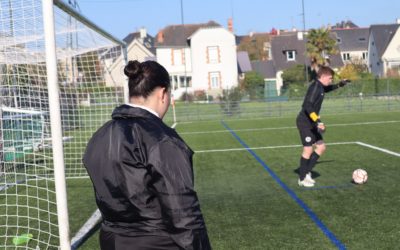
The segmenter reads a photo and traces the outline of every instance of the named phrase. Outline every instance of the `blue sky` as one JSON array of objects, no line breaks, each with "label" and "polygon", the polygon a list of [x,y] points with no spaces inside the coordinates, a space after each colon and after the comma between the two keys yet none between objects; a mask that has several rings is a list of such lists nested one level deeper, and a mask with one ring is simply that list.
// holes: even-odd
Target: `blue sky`
[{"label": "blue sky", "polygon": [[[289,29],[293,28],[302,29],[303,25],[302,12],[302,0],[183,0],[183,20],[185,24],[202,23],[213,20],[226,27],[228,18],[233,16],[234,30],[237,35],[245,35],[251,32],[267,32],[273,28],[280,29]],[[82,14],[117,38],[122,39],[131,32],[136,32],[140,27],[145,27],[150,35],[155,36],[157,32],[165,26],[182,23],[181,6],[181,0],[76,0]],[[305,24],[307,29],[336,24],[343,20],[350,20],[361,27],[367,27],[372,24],[382,24],[395,23],[396,19],[400,17],[400,0],[333,0],[329,1],[319,0],[304,0],[305,12]]]}]

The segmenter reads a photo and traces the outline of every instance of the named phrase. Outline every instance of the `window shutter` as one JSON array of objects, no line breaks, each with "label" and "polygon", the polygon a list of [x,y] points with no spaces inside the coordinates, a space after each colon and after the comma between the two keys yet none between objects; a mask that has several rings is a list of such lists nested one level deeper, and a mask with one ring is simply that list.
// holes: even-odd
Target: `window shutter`
[{"label": "window shutter", "polygon": [[208,90],[212,89],[211,88],[211,75],[209,71],[208,73]]},{"label": "window shutter", "polygon": [[209,49],[207,46],[206,51],[206,63],[209,64],[210,63],[209,56]]},{"label": "window shutter", "polygon": [[174,49],[171,49],[171,65],[174,65]]},{"label": "window shutter", "polygon": [[218,63],[221,63],[221,57],[220,52],[220,48],[218,45],[217,49],[218,53]]}]

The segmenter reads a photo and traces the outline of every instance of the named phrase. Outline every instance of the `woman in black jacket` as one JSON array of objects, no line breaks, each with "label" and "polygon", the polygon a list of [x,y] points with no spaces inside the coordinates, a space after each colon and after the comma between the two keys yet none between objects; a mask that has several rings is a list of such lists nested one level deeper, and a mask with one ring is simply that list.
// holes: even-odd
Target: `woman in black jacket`
[{"label": "woman in black jacket", "polygon": [[93,136],[88,144],[83,160],[85,166],[93,183],[97,203],[103,219],[100,234],[100,245],[103,250],[152,249],[211,249],[203,217],[201,212],[197,195],[194,190],[192,160],[193,152],[178,135],[175,131],[163,123],[162,119],[167,111],[170,103],[170,76],[163,66],[153,61],[148,61],[141,63],[137,61],[130,61],[123,71],[129,78],[129,89],[130,103],[116,108],[113,112],[111,121],[104,124]]}]

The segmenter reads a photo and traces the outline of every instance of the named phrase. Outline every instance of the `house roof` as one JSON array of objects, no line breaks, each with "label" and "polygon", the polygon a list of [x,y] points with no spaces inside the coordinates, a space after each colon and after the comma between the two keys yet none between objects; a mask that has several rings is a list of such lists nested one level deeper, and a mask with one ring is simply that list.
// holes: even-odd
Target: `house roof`
[{"label": "house roof", "polygon": [[156,47],[187,47],[187,39],[195,32],[200,28],[215,27],[221,27],[221,25],[213,21],[209,21],[208,23],[197,24],[175,25],[171,25],[166,27],[158,32],[157,37],[155,44]]},{"label": "house roof", "polygon": [[249,37],[246,35],[235,35],[235,41],[236,45],[239,45],[244,38]]},{"label": "house roof", "polygon": [[[278,71],[282,70],[287,69],[297,64],[302,64],[306,63],[308,65],[310,64],[309,60],[305,58],[305,34],[303,39],[299,41],[297,33],[288,33],[281,35],[273,36],[271,41],[272,59],[275,65],[275,69]],[[343,62],[341,56],[339,54],[330,56],[330,63],[332,68],[343,66]],[[288,61],[286,55],[286,51],[296,51],[295,61]]]},{"label": "house roof", "polygon": [[269,61],[252,61],[251,63],[253,70],[259,73],[265,78],[276,78],[276,72],[274,64],[275,63],[271,60],[267,60]]},{"label": "house roof", "polygon": [[249,56],[247,51],[238,51],[237,53],[237,57],[239,73],[244,73],[252,70],[252,67],[250,61]]},{"label": "house roof", "polygon": [[[271,44],[272,56],[276,70],[281,70],[289,68],[296,64],[305,63],[305,40],[298,40],[297,35],[295,34],[286,34],[284,35],[273,36],[271,40]],[[296,61],[287,61],[286,51],[292,51],[296,51]],[[307,63],[308,65],[308,60]]]},{"label": "house roof", "polygon": [[134,32],[129,34],[122,40],[125,41],[127,45],[128,45],[134,41],[136,39],[152,53],[155,54],[156,52],[156,50],[154,46],[155,38],[147,34],[146,35],[142,40],[140,32]]},{"label": "house roof", "polygon": [[99,53],[100,54],[102,59],[112,59],[116,60],[121,54],[121,46],[117,46],[110,48],[106,50],[104,49],[100,50]]},{"label": "house roof", "polygon": [[337,38],[337,43],[341,52],[352,51],[366,51],[368,50],[369,28],[352,28],[348,29],[335,29],[331,30],[331,33],[335,34]]},{"label": "house roof", "polygon": [[374,38],[375,45],[377,49],[378,55],[379,57],[383,57],[382,56],[393,37],[400,25],[400,24],[385,24],[383,25],[371,25],[370,28],[370,34],[372,34]]},{"label": "house roof", "polygon": [[[146,48],[155,56],[156,50],[154,46],[154,37],[151,36],[147,34],[146,35],[143,39],[141,39],[140,32],[134,32],[129,34],[122,40],[127,44],[127,48],[134,41],[136,40]],[[116,59],[122,54],[121,51],[121,46],[115,46],[106,51],[105,50],[102,56],[103,59]]]}]

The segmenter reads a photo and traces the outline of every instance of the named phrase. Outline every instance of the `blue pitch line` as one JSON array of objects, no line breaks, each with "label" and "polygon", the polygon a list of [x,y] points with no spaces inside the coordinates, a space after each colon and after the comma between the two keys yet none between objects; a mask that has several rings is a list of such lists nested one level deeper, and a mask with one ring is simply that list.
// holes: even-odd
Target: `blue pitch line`
[{"label": "blue pitch line", "polygon": [[340,242],[337,238],[323,223],[311,209],[296,195],[294,191],[293,191],[284,183],[281,180],[266,164],[253,150],[249,148],[247,144],[231,129],[229,127],[224,121],[221,121],[222,125],[236,138],[239,142],[264,168],[279,185],[289,194],[292,199],[294,199],[299,206],[302,207],[307,214],[322,231],[328,238],[337,248],[341,250],[345,250],[346,248],[344,244]]}]

